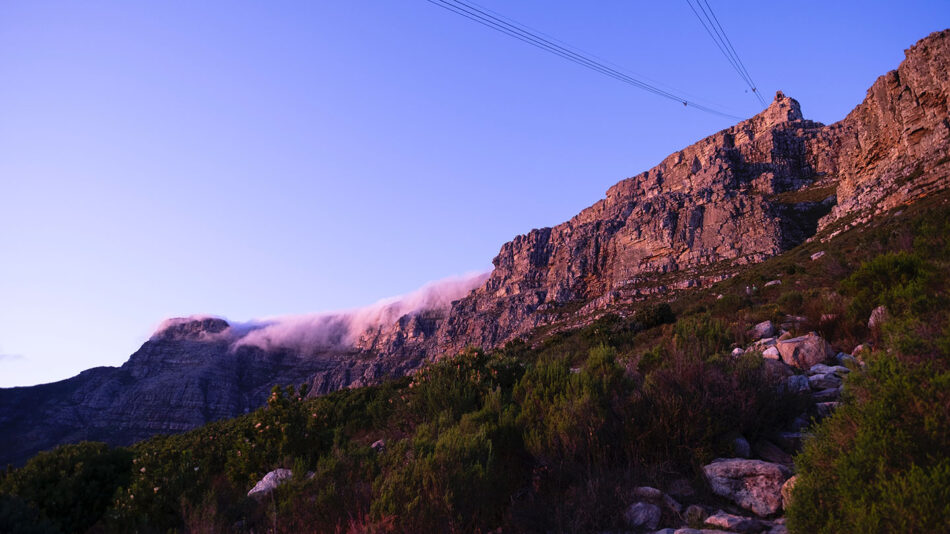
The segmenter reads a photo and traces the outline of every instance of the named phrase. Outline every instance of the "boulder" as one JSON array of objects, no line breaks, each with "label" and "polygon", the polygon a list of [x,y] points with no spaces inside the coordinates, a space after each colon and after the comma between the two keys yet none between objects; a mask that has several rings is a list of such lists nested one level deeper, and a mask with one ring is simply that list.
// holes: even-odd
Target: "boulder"
[{"label": "boulder", "polygon": [[745,353],[745,350],[741,348],[737,347],[732,350],[731,354],[734,358],[740,356]]},{"label": "boulder", "polygon": [[783,485],[781,489],[781,493],[783,500],[783,506],[787,508],[791,501],[792,491],[797,481],[798,476],[794,475],[787,480]]},{"label": "boulder", "polygon": [[810,386],[808,377],[801,375],[793,375],[786,378],[785,387],[786,391],[793,393],[802,393],[810,391]]},{"label": "boulder", "polygon": [[766,283],[765,282],[764,287],[769,287],[774,286],[781,285],[781,280],[772,280]]},{"label": "boulder", "polygon": [[293,475],[290,469],[279,468],[268,473],[247,493],[248,497],[260,498],[265,497],[273,491],[280,485],[292,478]]},{"label": "boulder", "polygon": [[[851,371],[846,367],[839,365],[831,366],[823,364],[816,364],[807,371],[806,372],[809,376],[833,373],[842,377]],[[839,354],[836,359],[840,357],[842,353]]]},{"label": "boulder", "polygon": [[842,379],[833,373],[829,373],[825,374],[816,374],[808,377],[808,379],[810,386],[813,390],[820,390],[832,388],[839,388],[842,384]]},{"label": "boulder", "polygon": [[825,401],[823,402],[818,402],[816,405],[816,409],[820,417],[826,417],[830,416],[833,412],[840,404],[840,402],[834,401]]},{"label": "boulder", "polygon": [[825,251],[818,251],[810,256],[810,260],[814,261],[819,259],[825,255]]},{"label": "boulder", "polygon": [[687,507],[682,518],[690,525],[701,525],[705,520],[708,515],[707,511],[701,506],[693,504]]},{"label": "boulder", "polygon": [[749,458],[751,455],[751,447],[748,441],[742,436],[739,436],[733,439],[732,444],[733,451],[736,457],[743,458]]},{"label": "boulder", "polygon": [[634,488],[632,494],[636,497],[646,502],[667,508],[677,514],[682,513],[682,505],[670,496],[656,488],[646,486]]},{"label": "boulder", "polygon": [[739,533],[758,533],[765,529],[766,525],[761,521],[757,519],[730,514],[720,510],[706,518],[703,526],[707,526]]},{"label": "boulder", "polygon": [[808,369],[816,364],[821,363],[833,355],[831,348],[827,342],[815,333],[812,332],[806,335],[779,341],[776,346],[780,354],[782,361],[789,365],[803,369]]},{"label": "boulder", "polygon": [[771,337],[775,334],[775,328],[773,324],[770,320],[766,320],[755,325],[749,332],[752,338],[758,340]]},{"label": "boulder", "polygon": [[801,432],[782,431],[774,434],[772,441],[786,452],[793,454],[799,452],[802,447],[802,441],[803,437]]},{"label": "boulder", "polygon": [[643,528],[653,530],[657,528],[661,517],[661,511],[658,506],[644,502],[637,502],[630,506],[624,513],[624,518],[628,526],[635,528]]},{"label": "boulder", "polygon": [[763,358],[774,360],[780,360],[780,354],[776,346],[771,346],[767,348],[762,352]]},{"label": "boulder", "polygon": [[811,396],[813,401],[817,403],[823,403],[836,401],[841,397],[842,388],[839,387],[835,388],[831,388],[814,391]]},{"label": "boulder", "polygon": [[670,496],[686,499],[690,499],[695,495],[695,491],[688,479],[684,478],[676,478],[668,482],[667,487],[667,492]]},{"label": "boulder", "polygon": [[775,444],[768,440],[760,439],[753,443],[752,450],[757,457],[769,462],[780,464],[789,465],[793,463],[792,457]]},{"label": "boulder", "polygon": [[794,374],[794,371],[788,366],[779,360],[775,359],[762,359],[762,367],[765,374],[767,376],[774,381],[779,382]]},{"label": "boulder", "polygon": [[780,510],[782,505],[781,487],[791,474],[788,468],[783,465],[764,461],[732,458],[734,459],[718,459],[702,468],[713,492],[732,501],[741,507],[763,517],[773,514]]},{"label": "boulder", "polygon": [[871,313],[867,324],[869,329],[873,329],[878,328],[884,324],[887,320],[889,316],[886,306],[877,306]]}]

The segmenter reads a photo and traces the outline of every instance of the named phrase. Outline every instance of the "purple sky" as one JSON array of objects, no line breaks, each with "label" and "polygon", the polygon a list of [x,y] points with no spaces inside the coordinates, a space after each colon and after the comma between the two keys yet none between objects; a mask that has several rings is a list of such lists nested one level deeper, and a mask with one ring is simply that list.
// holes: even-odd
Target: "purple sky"
[{"label": "purple sky", "polygon": [[[318,2],[0,2],[0,387],[62,380],[90,366],[122,364],[164,317],[206,313],[238,320],[362,306],[453,274],[486,270],[502,243],[533,228],[559,223],[602,197],[609,185],[653,166],[666,155],[733,123],[664,100],[525,45],[420,0],[330,0]],[[907,46],[950,23],[950,2],[710,2],[739,54],[766,97],[780,89],[801,102],[806,118],[834,123],[860,102],[873,79],[898,65]],[[479,0],[481,4],[624,68],[747,117],[759,107],[684,2],[579,2]]]}]

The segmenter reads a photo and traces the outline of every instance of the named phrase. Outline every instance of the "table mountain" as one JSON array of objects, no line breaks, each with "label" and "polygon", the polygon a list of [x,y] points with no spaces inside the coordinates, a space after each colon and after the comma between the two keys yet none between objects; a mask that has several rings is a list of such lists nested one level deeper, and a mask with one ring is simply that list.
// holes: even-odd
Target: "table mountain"
[{"label": "table mountain", "polygon": [[161,432],[177,432],[254,409],[263,403],[272,385],[309,382],[315,395],[409,373],[424,362],[472,345],[490,348],[528,334],[540,326],[582,323],[606,310],[670,292],[706,286],[735,274],[743,265],[763,261],[813,237],[827,238],[872,216],[946,188],[950,179],[948,99],[950,95],[950,29],[932,34],[909,49],[899,68],[881,77],[870,88],[864,101],[842,120],[829,126],[805,119],[798,102],[779,92],[765,111],[668,156],[654,168],[611,186],[604,198],[561,225],[529,231],[502,246],[488,279],[456,301],[416,309],[393,320],[366,324],[342,323],[344,343],[305,350],[295,346],[240,344],[240,329],[218,318],[172,320],[119,368],[96,368],[55,384],[0,390],[0,462],[21,462],[37,451],[65,442],[91,438],[121,445]]}]

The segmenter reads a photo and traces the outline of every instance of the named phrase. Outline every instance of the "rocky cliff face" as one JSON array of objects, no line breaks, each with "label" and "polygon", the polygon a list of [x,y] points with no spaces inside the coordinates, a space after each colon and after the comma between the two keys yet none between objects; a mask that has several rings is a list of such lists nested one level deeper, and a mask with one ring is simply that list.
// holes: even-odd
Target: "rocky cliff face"
[{"label": "rocky cliff face", "polygon": [[581,321],[606,309],[675,290],[707,285],[731,275],[742,265],[760,261],[795,246],[823,229],[827,232],[947,187],[950,180],[948,97],[950,93],[950,30],[933,34],[909,49],[900,67],[877,80],[862,103],[843,120],[829,126],[804,119],[798,102],[780,93],[764,112],[667,157],[658,166],[610,187],[605,198],[559,226],[534,230],[503,245],[488,279],[475,290],[447,307],[421,307],[391,323],[371,324],[353,336],[353,346],[310,350],[230,344],[228,323],[219,319],[173,320],[119,368],[95,368],[66,381],[29,388],[0,389],[0,462],[20,461],[39,450],[60,443],[89,438],[124,444],[158,433],[183,431],[216,419],[238,415],[262,405],[272,385],[310,382],[315,395],[409,373],[427,360],[453,353],[468,345],[494,347],[546,324]]},{"label": "rocky cliff face", "polygon": [[503,245],[487,282],[472,294],[458,302],[430,336],[400,336],[398,325],[389,337],[401,340],[398,346],[370,342],[362,348],[385,354],[412,352],[432,355],[454,352],[467,345],[493,347],[542,325],[563,319],[562,307],[589,312],[671,290],[707,285],[730,275],[742,264],[758,262],[790,248],[837,222],[847,224],[947,187],[950,178],[948,102],[950,88],[950,29],[932,34],[909,49],[900,67],[876,80],[864,101],[843,120],[829,126],[804,119],[798,102],[779,92],[765,111],[667,157],[656,167],[612,186],[603,199],[560,226],[533,230]]},{"label": "rocky cliff face", "polygon": [[838,177],[838,204],[823,224],[828,224],[841,217],[885,210],[914,200],[936,190],[946,188],[950,169],[948,149],[950,142],[950,75],[950,29],[932,34],[904,52],[906,57],[897,69],[882,76],[872,85],[864,101],[843,120],[829,128],[829,153],[836,155],[832,166]]}]

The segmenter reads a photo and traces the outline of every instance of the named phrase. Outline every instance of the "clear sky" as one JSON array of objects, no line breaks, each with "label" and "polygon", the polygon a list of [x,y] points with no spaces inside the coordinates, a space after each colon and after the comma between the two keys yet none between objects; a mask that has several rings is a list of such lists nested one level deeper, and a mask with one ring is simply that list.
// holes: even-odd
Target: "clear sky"
[{"label": "clear sky", "polygon": [[[651,167],[668,154],[734,122],[683,107],[550,55],[420,0],[326,0],[315,2],[0,2],[0,386],[25,385],[67,378],[90,366],[122,364],[164,317],[206,313],[237,319],[358,307],[449,275],[487,269],[502,243],[533,228],[557,224],[602,197],[608,186]],[[906,48],[929,33],[950,26],[950,1],[775,2],[709,0],[724,28],[761,91],[769,98],[779,89],[800,101],[806,118],[833,123],[859,103],[875,78],[898,65]],[[684,2],[508,0],[477,0],[482,5],[637,74],[746,117],[759,107]]]}]

